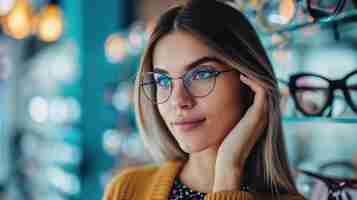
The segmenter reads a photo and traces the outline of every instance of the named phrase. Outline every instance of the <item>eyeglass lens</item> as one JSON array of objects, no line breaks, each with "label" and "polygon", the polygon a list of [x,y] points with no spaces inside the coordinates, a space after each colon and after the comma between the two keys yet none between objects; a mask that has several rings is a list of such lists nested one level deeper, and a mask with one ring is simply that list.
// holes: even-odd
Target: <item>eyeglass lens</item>
[{"label": "eyeglass lens", "polygon": [[312,115],[320,113],[324,108],[327,103],[329,95],[329,82],[326,80],[318,77],[312,76],[304,76],[306,77],[301,77],[296,80],[296,86],[297,88],[295,93],[297,102],[304,112],[310,115]]},{"label": "eyeglass lens", "polygon": [[355,74],[351,76],[346,80],[346,84],[348,89],[349,95],[351,98],[351,99],[353,106],[357,108],[357,73],[355,73]]}]

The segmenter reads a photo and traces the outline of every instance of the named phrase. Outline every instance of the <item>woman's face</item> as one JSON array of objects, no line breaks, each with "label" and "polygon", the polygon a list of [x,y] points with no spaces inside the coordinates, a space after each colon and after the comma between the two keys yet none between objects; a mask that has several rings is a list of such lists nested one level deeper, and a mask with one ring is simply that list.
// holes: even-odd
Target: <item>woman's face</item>
[{"label": "woman's face", "polygon": [[[158,105],[158,110],[170,131],[176,139],[183,151],[190,153],[198,152],[210,148],[217,150],[224,138],[237,123],[241,119],[240,83],[239,74],[236,70],[224,73],[216,77],[215,89],[207,97],[193,97],[184,86],[181,78],[173,81],[171,96],[166,102]],[[186,71],[209,67],[219,71],[233,69],[229,66],[215,61],[209,61],[186,68],[192,63],[204,57],[218,57],[217,53],[208,47],[202,42],[188,33],[184,32],[175,32],[167,35],[160,39],[156,45],[153,54],[153,70],[162,72],[161,71],[165,70],[168,76],[177,78],[182,76]],[[193,121],[198,123],[184,123]]]}]

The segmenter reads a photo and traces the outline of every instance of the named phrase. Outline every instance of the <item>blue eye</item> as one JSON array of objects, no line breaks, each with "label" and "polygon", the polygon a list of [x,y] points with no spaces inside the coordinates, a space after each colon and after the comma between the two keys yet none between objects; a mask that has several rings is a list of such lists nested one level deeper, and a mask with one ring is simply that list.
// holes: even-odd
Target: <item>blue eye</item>
[{"label": "blue eye", "polygon": [[193,73],[192,81],[193,80],[202,80],[209,79],[215,76],[216,72],[217,71],[211,70],[200,70]]},{"label": "blue eye", "polygon": [[168,77],[164,75],[155,75],[154,77],[156,85],[159,87],[165,88],[169,88],[171,85],[171,79]]}]

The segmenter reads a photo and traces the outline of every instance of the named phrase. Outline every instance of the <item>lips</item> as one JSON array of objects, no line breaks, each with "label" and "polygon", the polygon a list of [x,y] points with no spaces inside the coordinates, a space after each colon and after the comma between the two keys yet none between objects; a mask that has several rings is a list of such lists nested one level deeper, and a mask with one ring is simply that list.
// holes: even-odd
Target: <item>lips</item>
[{"label": "lips", "polygon": [[186,119],[174,122],[173,125],[180,130],[185,131],[185,132],[190,131],[201,126],[206,119],[204,118],[197,118],[195,119]]}]

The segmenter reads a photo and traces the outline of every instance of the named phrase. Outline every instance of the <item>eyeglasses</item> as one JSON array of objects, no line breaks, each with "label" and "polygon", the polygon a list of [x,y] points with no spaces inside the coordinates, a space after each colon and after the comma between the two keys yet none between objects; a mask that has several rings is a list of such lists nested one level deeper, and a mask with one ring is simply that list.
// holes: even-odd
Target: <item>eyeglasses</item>
[{"label": "eyeglasses", "polygon": [[[324,116],[326,109],[332,106],[336,98],[334,92],[339,89],[342,90],[345,99],[347,103],[354,112],[357,113],[357,70],[351,72],[341,79],[332,80],[320,75],[311,73],[303,73],[295,74],[291,76],[288,82],[282,80],[278,80],[288,85],[289,89],[294,101],[296,108],[302,113],[307,116]],[[331,117],[332,113],[332,108],[326,116]]]},{"label": "eyeglasses", "polygon": [[178,79],[182,79],[184,86],[186,90],[191,96],[200,98],[208,96],[214,89],[216,82],[216,78],[223,73],[228,72],[235,71],[234,69],[226,70],[216,70],[213,66],[205,64],[205,65],[196,67],[186,72],[183,76],[175,78],[171,77],[164,73],[158,72],[147,72],[143,75],[140,86],[143,90],[145,95],[152,103],[156,104],[160,104],[164,103],[168,100],[172,93],[173,87],[173,81]]},{"label": "eyeglasses", "polygon": [[265,31],[272,32],[276,31],[285,27],[292,23],[293,20],[298,16],[298,12],[300,9],[307,12],[314,20],[318,20],[324,17],[333,17],[341,13],[346,5],[346,0],[306,0],[305,5],[303,0],[266,0],[262,2],[260,7],[257,11],[257,22]]},{"label": "eyeglasses", "polygon": [[312,172],[304,170],[298,170],[299,174],[296,179],[297,185],[299,190],[306,196],[312,200],[354,200],[357,196],[357,179],[353,178],[345,178],[335,177],[324,175],[319,174]]},{"label": "eyeglasses", "polygon": [[232,7],[236,8],[241,11],[246,12],[255,12],[253,11],[257,10],[258,6],[261,2],[263,0],[219,0],[222,2],[232,6]]}]

